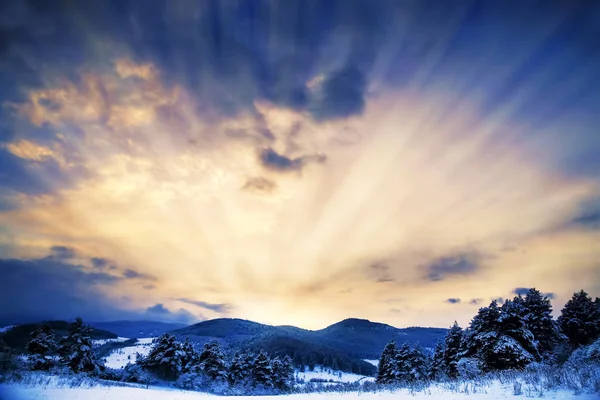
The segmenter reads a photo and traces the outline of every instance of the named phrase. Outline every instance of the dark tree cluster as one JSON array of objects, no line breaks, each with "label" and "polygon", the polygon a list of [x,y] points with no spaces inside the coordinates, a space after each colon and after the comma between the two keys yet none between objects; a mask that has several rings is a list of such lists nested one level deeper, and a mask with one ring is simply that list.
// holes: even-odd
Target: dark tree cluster
[{"label": "dark tree cluster", "polygon": [[29,361],[32,369],[37,370],[48,370],[55,366],[65,366],[75,373],[97,373],[105,369],[94,353],[91,335],[91,328],[85,324],[81,318],[77,318],[69,327],[68,335],[64,337],[57,342],[54,332],[49,325],[45,324],[38,326],[31,336],[31,340],[26,344],[26,349],[30,356]]},{"label": "dark tree cluster", "polygon": [[195,376],[205,378],[212,382],[223,383],[232,386],[251,386],[284,391],[291,388],[294,378],[294,370],[291,358],[286,356],[282,360],[278,357],[271,358],[262,350],[257,356],[249,352],[237,352],[229,363],[219,344],[215,342],[205,344],[201,352],[197,352],[192,344],[187,340],[183,343],[178,342],[172,334],[166,333],[156,339],[153,347],[148,356],[138,358],[137,364],[161,378],[168,380],[175,380],[184,375],[188,378]]},{"label": "dark tree cluster", "polygon": [[380,358],[377,382],[387,384],[403,381],[413,381],[424,377],[435,378],[445,377],[458,378],[461,374],[461,364],[475,363],[480,372],[513,369],[521,369],[533,362],[554,362],[558,354],[566,345],[571,352],[580,346],[588,345],[600,338],[600,298],[592,300],[586,292],[582,291],[575,293],[562,310],[558,320],[553,320],[551,300],[533,287],[523,296],[519,295],[501,305],[494,299],[489,306],[481,308],[464,331],[455,322],[447,334],[444,341],[438,343],[431,358],[423,357],[422,352],[412,349],[407,345],[403,345],[399,350],[393,342],[387,345]]}]

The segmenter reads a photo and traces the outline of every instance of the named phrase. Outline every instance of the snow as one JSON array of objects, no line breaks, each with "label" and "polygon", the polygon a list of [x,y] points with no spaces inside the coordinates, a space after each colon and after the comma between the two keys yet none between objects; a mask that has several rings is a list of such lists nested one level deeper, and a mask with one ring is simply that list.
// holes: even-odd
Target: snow
[{"label": "snow", "polygon": [[[386,391],[375,393],[323,393],[297,394],[285,396],[261,396],[260,400],[272,400],[284,398],[288,400],[317,400],[321,399],[338,400],[347,400],[359,398],[363,400],[430,400],[442,398],[448,400],[501,400],[523,398],[540,398],[548,400],[587,400],[598,399],[597,394],[586,394],[576,395],[569,391],[556,391],[544,392],[543,397],[536,393],[530,395],[526,394],[515,396],[511,385],[496,382],[490,385],[479,387],[472,387],[466,382],[457,388],[451,389],[447,387],[436,386],[424,391],[414,392],[404,389],[392,392]],[[51,385],[43,386],[30,386],[0,385],[0,398],[10,400],[160,400],[214,400],[218,398],[224,400],[256,400],[258,397],[246,396],[217,396],[203,393],[152,387],[148,389],[137,387],[101,386],[83,388],[56,387]]]},{"label": "snow", "polygon": [[8,325],[10,326],[5,326],[0,328],[0,333],[4,333],[13,328],[17,326],[15,325]]},{"label": "snow", "polygon": [[296,369],[295,376],[297,380],[304,380],[305,383],[309,382],[312,379],[320,379],[328,381],[332,380],[335,382],[342,382],[346,383],[355,382],[360,380],[361,382],[368,381],[374,381],[374,378],[356,374],[332,370],[330,373],[328,369],[323,370],[321,366],[316,366],[313,372],[308,370],[304,372],[297,371]]},{"label": "snow", "polygon": [[378,368],[379,360],[375,360],[366,359],[362,360],[373,365]]},{"label": "snow", "polygon": [[116,337],[118,338],[108,339],[100,339],[94,340],[92,341],[95,347],[96,346],[100,346],[110,342],[123,342],[130,339],[122,337]]},{"label": "snow", "polygon": [[105,366],[110,368],[117,369],[123,368],[129,363],[135,363],[136,359],[136,353],[139,353],[144,356],[148,355],[152,348],[152,342],[154,338],[140,338],[135,345],[124,347],[120,349],[117,349],[108,355],[105,360]]}]

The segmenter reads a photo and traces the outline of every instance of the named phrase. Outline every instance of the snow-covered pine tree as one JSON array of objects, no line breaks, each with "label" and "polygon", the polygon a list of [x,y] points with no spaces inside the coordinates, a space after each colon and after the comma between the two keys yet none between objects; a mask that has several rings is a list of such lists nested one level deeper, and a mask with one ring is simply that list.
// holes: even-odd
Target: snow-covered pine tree
[{"label": "snow-covered pine tree", "polygon": [[176,340],[175,336],[169,333],[165,333],[156,339],[152,348],[148,356],[144,358],[141,364],[144,368],[148,369],[155,373],[162,378],[170,380],[176,379],[182,371],[182,360],[185,356],[180,344]]},{"label": "snow-covered pine tree", "polygon": [[570,344],[575,347],[591,343],[600,336],[600,315],[599,300],[593,301],[585,291],[582,290],[573,294],[572,298],[567,302],[558,318],[558,324],[562,333],[566,336]]},{"label": "snow-covered pine tree", "polygon": [[226,364],[225,357],[218,342],[206,343],[200,356],[200,363],[205,374],[211,378],[217,380],[227,380],[228,365]]},{"label": "snow-covered pine tree", "polygon": [[390,384],[394,382],[396,374],[395,372],[396,368],[396,359],[398,352],[397,346],[393,340],[387,344],[383,351],[379,360],[378,367],[378,371],[377,375],[376,382],[380,384]]},{"label": "snow-covered pine tree", "polygon": [[535,362],[541,359],[539,351],[539,344],[532,333],[528,328],[525,321],[527,315],[527,311],[524,306],[524,302],[519,295],[516,301],[507,300],[502,306],[499,321],[499,329],[501,333],[510,337],[520,344],[522,348],[528,352],[533,358]]},{"label": "snow-covered pine tree", "polygon": [[522,368],[538,358],[537,345],[532,334],[525,327],[520,315],[524,313],[518,300],[516,304],[512,301],[506,301],[501,310],[495,300],[489,306],[481,308],[471,322],[469,329],[465,336],[465,345],[461,357],[476,357],[480,363],[479,367],[484,371],[517,368]]},{"label": "snow-covered pine tree", "polygon": [[539,351],[542,356],[547,356],[552,352],[557,343],[561,341],[561,334],[557,323],[552,316],[552,306],[549,298],[534,288],[530,288],[523,301],[523,306],[525,311],[524,320],[526,326],[531,332],[539,344]]},{"label": "snow-covered pine tree", "polygon": [[426,379],[428,374],[429,366],[429,362],[428,358],[423,351],[422,347],[418,343],[410,347],[409,358],[409,363],[410,367],[409,378],[410,381],[418,381]]},{"label": "snow-covered pine tree", "polygon": [[411,361],[412,355],[412,351],[411,346],[407,343],[403,343],[398,349],[395,359],[394,368],[395,377],[394,381],[398,381],[403,382],[412,380],[412,373],[411,375],[412,365]]},{"label": "snow-covered pine tree", "polygon": [[104,369],[103,365],[97,360],[93,351],[93,346],[91,338],[91,332],[92,328],[84,324],[82,319],[79,317],[69,326],[69,335],[63,340],[60,352],[61,356],[61,362],[69,367],[73,372],[78,373],[84,372],[88,373],[95,372]]},{"label": "snow-covered pine tree", "polygon": [[236,352],[233,357],[231,362],[229,366],[228,375],[228,382],[232,385],[236,385],[243,384],[250,377],[252,370],[252,366],[250,362],[254,357],[252,357],[247,354],[243,354],[239,352]]},{"label": "snow-covered pine tree", "polygon": [[455,322],[448,332],[445,338],[443,347],[444,351],[442,356],[441,369],[448,377],[454,378],[458,377],[458,362],[461,357],[461,353],[463,342],[463,331],[456,321]]},{"label": "snow-covered pine tree", "polygon": [[429,378],[434,379],[439,378],[442,374],[444,370],[443,363],[444,349],[444,345],[442,341],[437,341],[433,354],[431,365],[429,371]]},{"label": "snow-covered pine tree", "polygon": [[286,390],[290,389],[293,385],[294,379],[294,370],[291,358],[286,355],[283,359],[279,359],[279,357],[277,357],[271,361],[272,374],[272,378],[273,386],[277,389],[282,390]]},{"label": "snow-covered pine tree", "polygon": [[261,351],[253,362],[252,377],[257,385],[259,385],[270,388],[274,387],[272,377],[273,379],[273,373],[270,359],[264,351]]},{"label": "snow-covered pine tree", "polygon": [[51,368],[53,364],[53,360],[47,357],[57,348],[54,334],[50,326],[43,324],[36,328],[36,329],[32,334],[32,339],[26,344],[26,349],[30,355],[30,361],[34,370],[47,370]]},{"label": "snow-covered pine tree", "polygon": [[200,356],[190,341],[187,338],[181,346],[181,350],[183,353],[181,360],[182,369],[182,373],[198,373],[200,370]]}]

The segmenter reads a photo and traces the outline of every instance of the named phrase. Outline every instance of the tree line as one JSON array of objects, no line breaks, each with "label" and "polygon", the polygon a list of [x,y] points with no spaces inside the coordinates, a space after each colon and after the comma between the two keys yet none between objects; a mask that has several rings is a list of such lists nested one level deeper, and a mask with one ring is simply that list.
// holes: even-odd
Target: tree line
[{"label": "tree line", "polygon": [[511,300],[507,300],[501,305],[495,300],[487,307],[482,307],[464,330],[455,322],[448,332],[444,340],[437,344],[432,356],[427,355],[418,345],[403,344],[399,348],[394,341],[387,344],[380,357],[376,382],[384,384],[443,378],[457,378],[461,376],[471,376],[495,370],[522,369],[532,363],[563,363],[573,351],[582,346],[588,345],[600,338],[600,298],[593,299],[583,290],[575,293],[562,310],[557,320],[552,318],[552,306],[549,298],[533,287],[524,296],[518,295]]}]

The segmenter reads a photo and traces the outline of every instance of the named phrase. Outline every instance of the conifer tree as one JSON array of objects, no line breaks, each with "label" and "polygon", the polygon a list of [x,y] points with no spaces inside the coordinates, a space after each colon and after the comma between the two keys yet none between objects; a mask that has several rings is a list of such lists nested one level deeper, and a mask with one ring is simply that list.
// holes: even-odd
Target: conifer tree
[{"label": "conifer tree", "polygon": [[443,373],[444,369],[444,345],[442,341],[438,341],[434,350],[431,366],[429,372],[429,377],[433,379],[439,378],[442,373]]},{"label": "conifer tree", "polygon": [[552,306],[550,300],[538,290],[531,288],[526,295],[523,304],[525,311],[524,321],[527,328],[532,333],[539,344],[539,350],[541,355],[546,355],[550,354],[556,345],[561,339],[559,328],[557,323],[552,316]]},{"label": "conifer tree", "polygon": [[572,297],[566,304],[562,310],[558,320],[558,324],[562,332],[567,338],[570,344],[575,347],[588,344],[594,341],[600,334],[600,310],[598,306],[599,300],[593,301],[585,291],[581,290],[580,292],[574,293]]},{"label": "conifer tree", "polygon": [[264,351],[261,351],[256,358],[253,363],[252,376],[256,384],[269,388],[273,387],[273,373],[272,366],[270,360]]},{"label": "conifer tree", "polygon": [[187,337],[184,342],[181,346],[182,356],[181,361],[182,369],[182,373],[195,373],[199,372],[200,368],[200,356],[193,346]]},{"label": "conifer tree", "polygon": [[532,334],[526,329],[520,316],[523,312],[518,301],[516,305],[511,301],[505,302],[502,309],[498,308],[496,301],[492,301],[489,307],[482,307],[473,319],[465,337],[465,346],[461,356],[474,357],[480,361],[480,366],[484,371],[514,368],[521,368],[536,360],[536,344]]},{"label": "conifer tree", "polygon": [[228,369],[223,352],[217,342],[204,344],[204,348],[200,356],[200,362],[206,375],[213,379],[226,380]]},{"label": "conifer tree", "polygon": [[42,324],[33,332],[31,341],[26,344],[26,349],[30,355],[30,359],[33,369],[38,370],[47,370],[51,368],[53,364],[52,360],[47,358],[57,347],[54,334],[49,326],[45,324]]},{"label": "conifer tree", "polygon": [[394,381],[411,381],[412,373],[411,375],[412,365],[411,361],[412,353],[412,349],[408,343],[403,343],[398,349],[395,359],[395,377]]},{"label": "conifer tree", "polygon": [[458,361],[460,360],[463,337],[463,332],[456,320],[446,336],[444,342],[444,351],[442,356],[441,369],[446,375],[452,378],[458,377]]},{"label": "conifer tree", "polygon": [[376,382],[380,384],[389,384],[393,383],[396,378],[396,359],[398,352],[395,342],[393,340],[387,344],[382,353],[378,365],[378,372]]},{"label": "conifer tree", "polygon": [[273,376],[273,384],[275,388],[282,390],[286,390],[290,388],[293,382],[294,376],[294,371],[291,359],[286,355],[282,361],[277,357],[271,361]]},{"label": "conifer tree", "polygon": [[228,375],[227,374],[228,381],[231,385],[235,385],[240,384],[250,377],[252,369],[251,363],[248,362],[253,358],[248,358],[246,355],[236,352],[229,366]]},{"label": "conifer tree", "polygon": [[74,373],[87,372],[96,372],[104,367],[97,360],[93,351],[93,346],[91,338],[91,327],[84,324],[82,319],[78,317],[69,327],[69,335],[63,340],[60,352],[61,356],[61,362],[69,367]]},{"label": "conifer tree", "polygon": [[182,372],[182,361],[185,356],[184,352],[181,348],[180,343],[176,341],[175,337],[169,333],[165,333],[156,339],[150,352],[146,358],[141,362],[142,366],[154,372],[164,379],[176,379],[178,375]]}]

